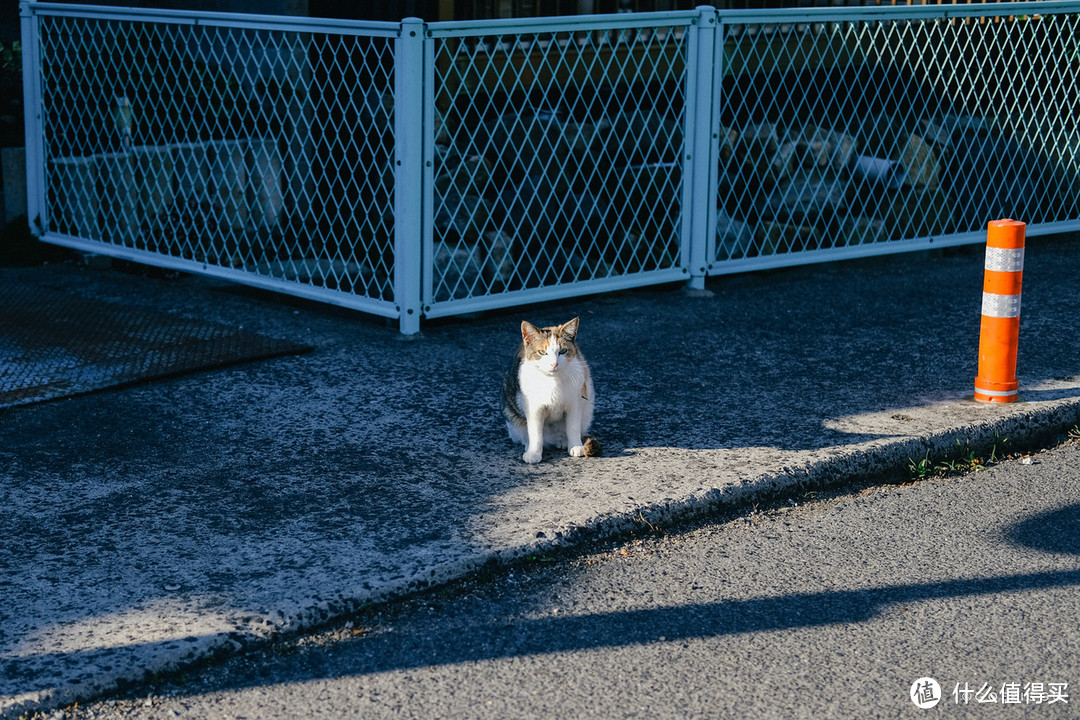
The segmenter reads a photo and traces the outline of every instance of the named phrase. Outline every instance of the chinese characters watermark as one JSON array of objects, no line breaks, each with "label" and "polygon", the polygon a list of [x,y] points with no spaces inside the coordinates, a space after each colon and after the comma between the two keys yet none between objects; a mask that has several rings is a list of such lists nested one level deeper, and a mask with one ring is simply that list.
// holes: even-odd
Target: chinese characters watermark
[{"label": "chinese characters watermark", "polygon": [[[1027,705],[1050,705],[1058,703],[1069,704],[1068,682],[1046,682],[1042,681],[1022,682],[1007,681],[999,685],[984,682],[977,687],[967,682],[956,683],[950,694],[954,705],[982,704]],[[929,677],[921,677],[911,684],[909,695],[912,702],[921,709],[929,709],[935,707],[943,698],[941,687],[937,681]]]},{"label": "chinese characters watermark", "polygon": [[940,686],[933,678],[927,677],[918,678],[912,685],[909,694],[912,701],[916,706],[922,709],[927,709],[935,707],[941,699],[941,690]]},{"label": "chinese characters watermark", "polygon": [[998,686],[985,682],[976,690],[965,681],[962,686],[958,682],[954,688],[952,694],[954,704],[968,704],[973,702],[979,704],[1042,704],[1069,703],[1068,683],[1060,682],[1005,682]]}]

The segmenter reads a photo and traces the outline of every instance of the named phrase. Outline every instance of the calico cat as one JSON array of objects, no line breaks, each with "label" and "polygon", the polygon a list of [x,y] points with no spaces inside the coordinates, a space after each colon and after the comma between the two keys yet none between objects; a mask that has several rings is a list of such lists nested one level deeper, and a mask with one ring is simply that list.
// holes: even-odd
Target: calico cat
[{"label": "calico cat", "polygon": [[503,380],[502,403],[510,438],[526,447],[522,460],[530,464],[540,462],[543,448],[549,445],[567,449],[570,456],[577,457],[600,455],[600,447],[594,438],[585,435],[591,424],[594,406],[594,390],[589,368],[576,343],[579,317],[556,327],[538,328],[527,321],[521,324],[522,343]]}]

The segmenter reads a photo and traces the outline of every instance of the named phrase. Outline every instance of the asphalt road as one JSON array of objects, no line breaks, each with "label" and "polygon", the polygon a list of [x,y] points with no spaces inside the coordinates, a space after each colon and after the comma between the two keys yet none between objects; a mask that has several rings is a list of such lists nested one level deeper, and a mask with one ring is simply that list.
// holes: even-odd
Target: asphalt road
[{"label": "asphalt road", "polygon": [[[76,708],[76,718],[273,718],[322,717],[405,718],[914,718],[1079,717],[1080,706],[1080,442],[1075,442],[969,474],[902,485],[871,485],[662,535],[649,533],[571,555],[541,558],[361,613],[341,624]],[[928,676],[939,684],[939,704],[932,709],[918,709],[909,695],[914,682]],[[71,708],[40,717],[71,717]]]}]

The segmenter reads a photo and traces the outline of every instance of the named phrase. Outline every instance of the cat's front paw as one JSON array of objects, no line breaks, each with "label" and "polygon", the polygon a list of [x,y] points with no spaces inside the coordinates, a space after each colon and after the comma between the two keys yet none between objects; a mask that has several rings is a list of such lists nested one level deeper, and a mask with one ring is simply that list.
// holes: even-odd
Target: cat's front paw
[{"label": "cat's front paw", "polygon": [[585,457],[586,453],[585,448],[581,445],[577,445],[569,448],[569,455],[572,457]]},{"label": "cat's front paw", "polygon": [[535,464],[540,462],[542,457],[542,450],[537,450],[535,451],[526,451],[522,456],[523,461],[528,464]]}]

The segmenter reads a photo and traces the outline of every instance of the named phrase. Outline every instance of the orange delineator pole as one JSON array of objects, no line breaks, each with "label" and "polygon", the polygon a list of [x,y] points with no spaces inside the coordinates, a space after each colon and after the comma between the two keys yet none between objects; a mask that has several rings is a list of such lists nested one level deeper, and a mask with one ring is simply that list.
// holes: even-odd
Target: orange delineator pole
[{"label": "orange delineator pole", "polygon": [[1026,225],[1022,222],[1008,219],[989,222],[984,277],[978,370],[974,385],[974,397],[976,401],[1004,403],[1017,401],[1018,385],[1016,370],[1021,293]]}]

